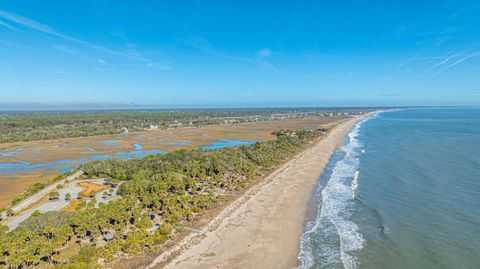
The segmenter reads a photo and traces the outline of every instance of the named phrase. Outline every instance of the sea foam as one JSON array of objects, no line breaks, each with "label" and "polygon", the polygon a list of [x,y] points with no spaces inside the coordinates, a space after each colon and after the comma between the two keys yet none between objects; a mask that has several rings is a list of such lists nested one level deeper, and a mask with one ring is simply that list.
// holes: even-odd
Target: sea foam
[{"label": "sea foam", "polygon": [[351,220],[351,214],[355,210],[354,201],[358,186],[358,181],[360,161],[360,154],[362,146],[358,139],[359,131],[362,125],[369,118],[356,124],[352,131],[348,135],[348,141],[341,149],[343,157],[335,163],[328,181],[324,187],[319,184],[318,196],[319,202],[316,219],[312,223],[307,223],[306,231],[301,238],[301,247],[299,257],[301,264],[297,269],[316,268],[329,268],[342,266],[347,269],[357,268],[358,263],[355,254],[364,247],[365,240],[360,231],[358,225]]}]

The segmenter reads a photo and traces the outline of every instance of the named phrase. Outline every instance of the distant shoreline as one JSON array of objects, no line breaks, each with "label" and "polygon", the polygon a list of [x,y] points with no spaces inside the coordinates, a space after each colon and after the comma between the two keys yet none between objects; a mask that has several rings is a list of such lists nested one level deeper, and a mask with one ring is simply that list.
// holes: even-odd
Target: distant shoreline
[{"label": "distant shoreline", "polygon": [[297,258],[300,246],[300,237],[303,233],[308,204],[314,187],[335,149],[343,144],[344,138],[354,124],[371,114],[368,114],[343,121],[334,127],[327,136],[323,138],[314,145],[292,159],[278,169],[264,180],[226,208],[213,220],[208,224],[205,233],[189,235],[172,249],[157,257],[147,268],[159,268],[169,261],[164,268],[214,268],[218,266],[222,268],[291,268],[297,266],[299,262]]}]

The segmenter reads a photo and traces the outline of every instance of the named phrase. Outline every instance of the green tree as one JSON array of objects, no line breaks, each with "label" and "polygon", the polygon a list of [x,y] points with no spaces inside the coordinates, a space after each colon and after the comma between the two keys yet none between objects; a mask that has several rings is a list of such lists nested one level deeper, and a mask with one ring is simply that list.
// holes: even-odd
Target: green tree
[{"label": "green tree", "polygon": [[95,196],[96,192],[93,190],[89,192],[89,197],[92,198]]},{"label": "green tree", "polygon": [[50,200],[54,200],[59,198],[59,192],[57,191],[53,191],[49,193],[49,198]]},{"label": "green tree", "polygon": [[[8,226],[4,224],[0,224],[0,236],[4,234],[9,231],[9,227]],[[0,239],[0,243],[2,242]]]},{"label": "green tree", "polygon": [[35,210],[31,215],[31,216],[36,217],[41,215],[42,214],[39,210]]},{"label": "green tree", "polygon": [[13,216],[14,214],[14,213],[13,209],[9,208],[8,210],[7,208],[6,215],[9,216]]}]

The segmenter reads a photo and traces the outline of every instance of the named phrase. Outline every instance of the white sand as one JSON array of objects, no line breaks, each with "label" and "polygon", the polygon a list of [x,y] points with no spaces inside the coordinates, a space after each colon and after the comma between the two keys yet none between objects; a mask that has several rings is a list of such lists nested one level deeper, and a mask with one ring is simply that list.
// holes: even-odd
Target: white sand
[{"label": "white sand", "polygon": [[239,199],[226,208],[213,220],[209,223],[204,234],[198,233],[193,233],[178,244],[175,249],[156,258],[148,268],[157,267],[174,252],[181,252],[164,268],[292,268],[298,264],[297,256],[299,252],[300,238],[303,232],[308,203],[314,186],[328,162],[331,155],[338,146],[342,145],[345,137],[355,123],[365,117],[359,117],[346,120],[336,126],[329,134],[314,145],[292,159],[263,181],[246,193],[244,198]]}]

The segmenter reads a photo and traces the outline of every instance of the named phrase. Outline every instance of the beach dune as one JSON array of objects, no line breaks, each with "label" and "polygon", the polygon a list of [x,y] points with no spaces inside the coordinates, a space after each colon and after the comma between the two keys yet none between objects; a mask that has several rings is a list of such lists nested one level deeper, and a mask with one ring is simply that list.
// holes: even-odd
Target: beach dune
[{"label": "beach dune", "polygon": [[[147,268],[160,268],[164,264],[166,268],[291,268],[298,265],[297,256],[299,252],[300,238],[303,232],[308,204],[312,191],[318,179],[328,162],[331,155],[338,146],[342,145],[346,135],[356,122],[362,118],[358,117],[345,120],[335,126],[327,136],[286,163],[262,182],[246,193],[244,197],[237,200],[224,210],[212,221],[207,225],[205,233],[193,233],[179,244],[177,248],[163,254],[155,259]],[[181,253],[165,265],[164,263],[172,253]]]}]

